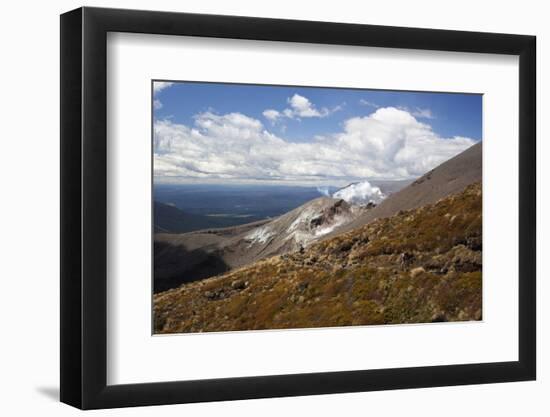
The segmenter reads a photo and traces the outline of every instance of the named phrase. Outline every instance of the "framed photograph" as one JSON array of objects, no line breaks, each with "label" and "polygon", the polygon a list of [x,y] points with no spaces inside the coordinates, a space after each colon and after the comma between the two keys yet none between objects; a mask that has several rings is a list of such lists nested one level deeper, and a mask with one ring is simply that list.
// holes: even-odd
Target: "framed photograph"
[{"label": "framed photograph", "polygon": [[61,401],[85,409],[534,380],[536,375],[535,255],[536,251],[535,37],[529,36],[242,17],[92,8],[81,8],[61,15]]}]

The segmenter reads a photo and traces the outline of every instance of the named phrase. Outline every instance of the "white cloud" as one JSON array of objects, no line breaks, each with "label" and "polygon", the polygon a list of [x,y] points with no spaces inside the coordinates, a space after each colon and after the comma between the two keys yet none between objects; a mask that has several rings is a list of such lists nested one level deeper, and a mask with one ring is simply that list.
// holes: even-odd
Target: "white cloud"
[{"label": "white cloud", "polygon": [[292,119],[293,117],[294,119],[294,114],[292,110],[287,108],[288,109],[284,109],[283,112],[284,116],[285,116]]},{"label": "white cloud", "polygon": [[338,105],[331,109],[324,107],[318,110],[315,105],[307,98],[298,94],[294,94],[293,96],[288,98],[287,101],[291,108],[286,108],[280,112],[273,109],[268,109],[263,112],[264,117],[265,117],[273,123],[277,122],[283,117],[299,120],[302,118],[323,118],[337,111],[342,110],[345,103]]},{"label": "white cloud", "polygon": [[344,122],[342,131],[336,134],[314,138],[309,142],[294,143],[268,132],[260,121],[239,113],[220,115],[210,112],[196,114],[194,126],[188,126],[165,120],[156,121],[154,125],[155,173],[157,180],[180,176],[186,180],[198,179],[243,181],[247,180],[311,182],[320,181],[351,181],[369,178],[382,178],[393,179],[417,177],[473,145],[475,140],[463,137],[443,138],[437,135],[428,124],[421,123],[409,112],[392,107],[380,108],[368,116],[351,118]]},{"label": "white cloud", "polygon": [[364,99],[360,99],[359,102],[362,105],[375,108],[379,108],[380,106],[375,103],[368,101]]},{"label": "white cloud", "polygon": [[262,113],[264,117],[271,121],[273,123],[274,123],[278,120],[277,119],[281,117],[281,113],[279,111],[272,109],[267,109]]},{"label": "white cloud", "polygon": [[156,98],[153,102],[153,106],[155,110],[158,110],[162,108],[163,106],[161,101],[157,99]]},{"label": "white cloud", "polygon": [[173,85],[173,82],[165,82],[155,81],[153,84],[153,90],[154,94],[156,94],[165,89]]},{"label": "white cloud", "polygon": [[323,108],[319,110],[315,108],[315,107],[311,101],[305,97],[298,94],[295,94],[287,100],[290,105],[291,109],[294,116],[306,118],[313,117],[326,117],[330,112],[327,108]]},{"label": "white cloud", "polygon": [[[173,82],[164,82],[154,81],[153,84],[153,95],[156,97],[158,93],[174,84]],[[158,110],[162,108],[163,106],[162,102],[157,98],[155,98],[153,102],[153,106],[154,110]]]}]

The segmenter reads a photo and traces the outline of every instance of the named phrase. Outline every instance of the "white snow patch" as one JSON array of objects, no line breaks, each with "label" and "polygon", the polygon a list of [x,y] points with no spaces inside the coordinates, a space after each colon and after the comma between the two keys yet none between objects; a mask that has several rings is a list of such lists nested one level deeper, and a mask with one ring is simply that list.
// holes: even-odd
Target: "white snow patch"
[{"label": "white snow patch", "polygon": [[245,237],[246,240],[251,242],[251,245],[255,243],[259,243],[263,244],[267,242],[274,234],[268,227],[261,227],[255,229]]},{"label": "white snow patch", "polygon": [[340,217],[341,218],[337,218],[333,219],[336,220],[330,224],[320,228],[316,229],[314,235],[315,237],[319,237],[327,234],[333,231],[334,229],[343,224],[346,223],[346,218]]},{"label": "white snow patch", "polygon": [[334,217],[331,222],[315,228],[310,228],[310,224],[312,220],[321,215],[321,214],[313,210],[309,210],[301,214],[291,225],[288,229],[289,234],[285,240],[293,239],[297,243],[305,246],[318,238],[331,232],[336,228],[350,220],[348,216],[342,216]]},{"label": "white snow patch", "polygon": [[312,208],[307,208],[309,209],[304,210],[293,222],[289,227],[287,230],[290,233],[294,232],[295,230],[299,228],[300,225],[308,225],[311,221],[312,220],[320,215],[321,214],[314,210],[310,209]]}]

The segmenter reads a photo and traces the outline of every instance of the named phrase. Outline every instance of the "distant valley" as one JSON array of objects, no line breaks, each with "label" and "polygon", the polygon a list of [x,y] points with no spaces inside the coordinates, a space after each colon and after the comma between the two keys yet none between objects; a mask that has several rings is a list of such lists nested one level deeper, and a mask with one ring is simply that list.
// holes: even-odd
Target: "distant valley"
[{"label": "distant valley", "polygon": [[[318,197],[330,195],[338,191],[342,187],[326,187],[247,185],[234,185],[224,186],[213,184],[181,184],[177,185],[162,184],[155,185],[154,198],[154,225],[155,233],[182,233],[204,229],[215,228],[220,228],[245,224],[276,217],[286,213]],[[371,185],[378,186],[387,196],[410,184],[411,180],[380,181],[371,181]]]}]

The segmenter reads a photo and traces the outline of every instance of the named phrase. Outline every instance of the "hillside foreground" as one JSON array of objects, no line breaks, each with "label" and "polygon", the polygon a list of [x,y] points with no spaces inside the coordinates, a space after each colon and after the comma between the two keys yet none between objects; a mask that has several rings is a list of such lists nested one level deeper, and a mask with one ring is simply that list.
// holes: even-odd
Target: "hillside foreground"
[{"label": "hillside foreground", "polygon": [[478,181],[458,193],[442,199],[434,204],[398,213],[391,217],[377,220],[354,230],[314,244],[302,250],[266,259],[219,276],[191,283],[154,295],[154,333],[177,333],[369,325],[482,320],[482,186]]}]

